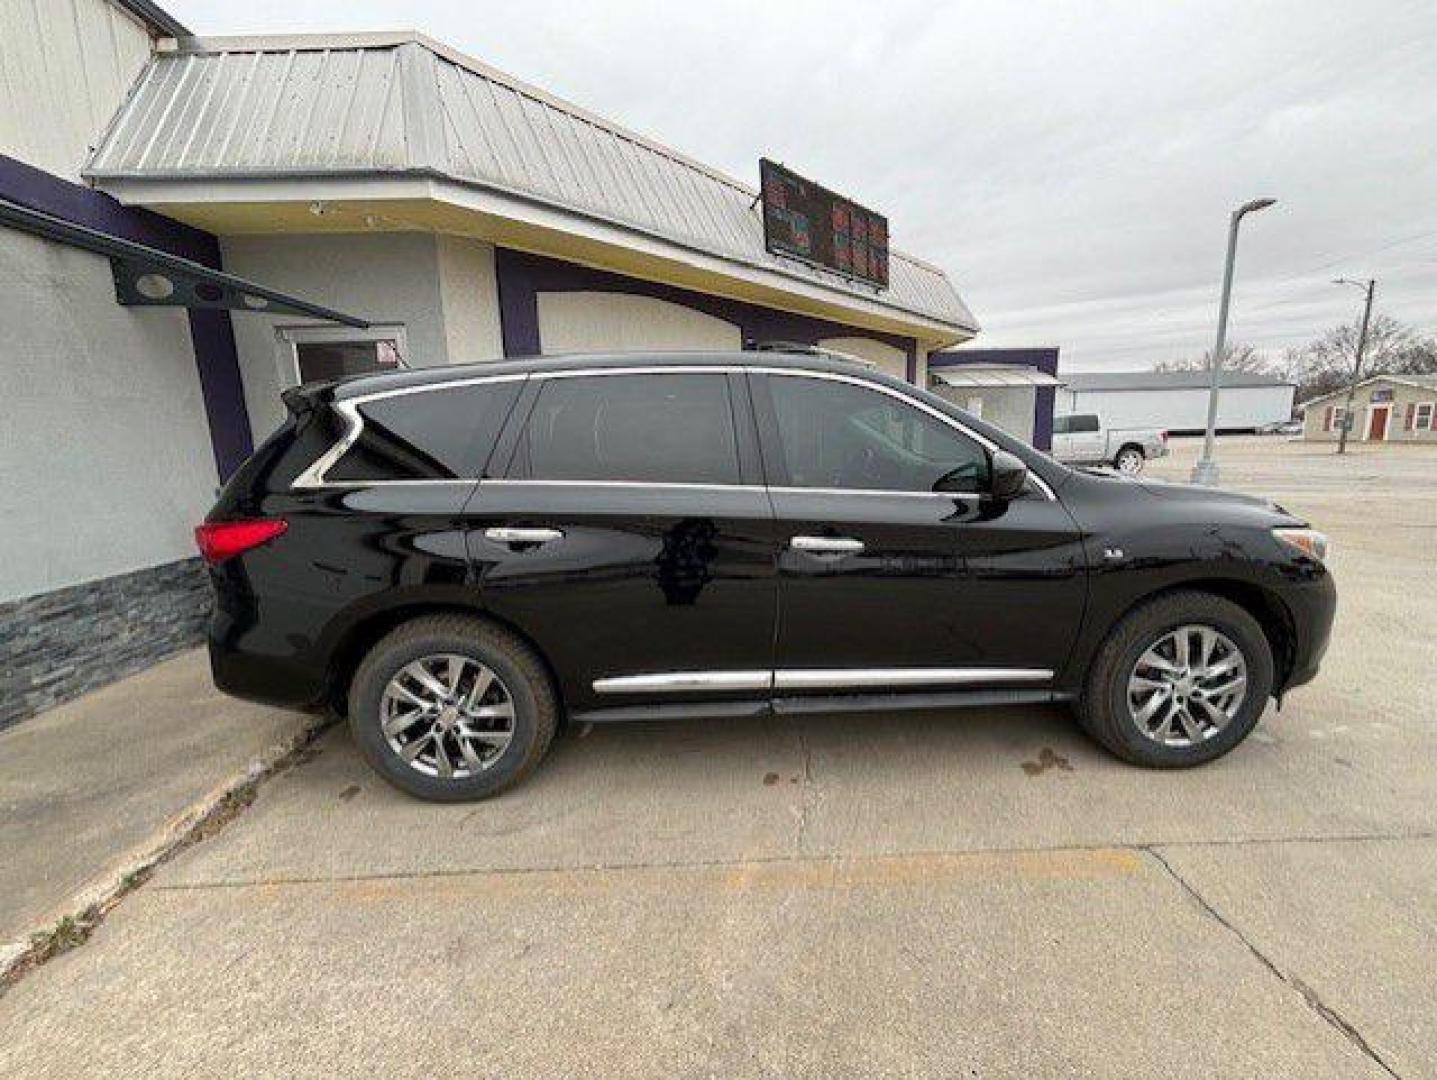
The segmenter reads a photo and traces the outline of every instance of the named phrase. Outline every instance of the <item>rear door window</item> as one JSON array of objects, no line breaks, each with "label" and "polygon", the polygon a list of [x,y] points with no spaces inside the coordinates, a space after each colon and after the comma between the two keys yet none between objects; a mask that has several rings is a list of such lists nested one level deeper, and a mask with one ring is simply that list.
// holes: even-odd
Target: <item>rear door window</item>
[{"label": "rear door window", "polygon": [[358,405],[363,424],[359,439],[328,472],[326,480],[356,482],[393,480],[462,479],[479,477],[500,430],[522,387],[520,379],[446,387],[378,398]]},{"label": "rear door window", "polygon": [[711,372],[580,376],[545,379],[517,447],[510,473],[514,478],[565,481],[738,484],[740,476],[733,413],[726,377]]}]

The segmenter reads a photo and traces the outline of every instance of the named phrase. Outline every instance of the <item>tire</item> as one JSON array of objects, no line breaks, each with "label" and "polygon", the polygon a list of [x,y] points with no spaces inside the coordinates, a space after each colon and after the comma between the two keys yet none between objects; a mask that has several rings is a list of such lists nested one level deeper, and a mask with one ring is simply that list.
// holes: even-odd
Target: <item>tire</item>
[{"label": "tire", "polygon": [[[421,617],[397,628],[372,647],[355,672],[350,689],[349,727],[357,747],[374,770],[396,787],[421,799],[444,802],[477,800],[495,795],[522,781],[543,759],[554,737],[559,715],[558,699],[547,670],[535,652],[513,634],[477,618],[450,614]],[[403,745],[398,749],[384,729],[387,716],[399,721],[420,707],[408,699],[417,695],[425,702],[440,699],[415,680],[412,673],[437,671],[442,685],[454,659],[460,661],[459,691],[449,696],[454,706],[435,712],[431,703],[418,719],[392,733]],[[467,763],[462,752],[461,737],[480,764],[479,768]],[[418,751],[413,765],[401,755],[401,750]],[[482,684],[486,688],[476,703],[466,701]],[[485,669],[495,678],[483,683]],[[398,690],[390,690],[394,679],[399,678]]]},{"label": "tire", "polygon": [[1131,475],[1135,475],[1141,472],[1145,463],[1145,455],[1141,448],[1129,445],[1120,449],[1114,460],[1114,467],[1119,471]]},{"label": "tire", "polygon": [[[1120,759],[1147,768],[1183,768],[1202,764],[1228,753],[1254,729],[1265,709],[1273,687],[1274,671],[1271,647],[1259,623],[1240,606],[1208,592],[1184,591],[1164,595],[1135,608],[1116,625],[1093,658],[1076,711],[1081,724],[1090,736]],[[1138,662],[1172,635],[1182,635],[1185,629],[1215,631],[1219,637],[1211,655],[1228,657],[1220,643],[1224,639],[1241,657],[1247,679],[1242,699],[1221,699],[1214,708],[1231,702],[1232,716],[1219,726],[1203,697],[1177,682],[1167,688],[1169,703],[1158,705],[1154,723],[1161,727],[1165,710],[1173,709],[1171,698],[1192,696],[1191,708],[1174,711],[1167,734],[1178,746],[1144,731],[1130,698],[1130,678],[1158,674],[1146,665],[1139,671]],[[1185,710],[1201,730],[1201,739],[1192,739],[1177,715]],[[1139,711],[1163,691],[1138,691]],[[1198,683],[1200,688],[1222,688],[1224,676],[1216,675]],[[1201,639],[1188,636],[1194,646]],[[1202,665],[1195,660],[1192,671]]]}]

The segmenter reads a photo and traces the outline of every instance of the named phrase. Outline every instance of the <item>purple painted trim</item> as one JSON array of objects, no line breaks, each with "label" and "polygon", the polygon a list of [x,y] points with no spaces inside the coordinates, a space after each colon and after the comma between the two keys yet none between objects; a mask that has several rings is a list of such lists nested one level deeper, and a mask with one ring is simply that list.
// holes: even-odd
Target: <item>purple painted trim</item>
[{"label": "purple painted trim", "polygon": [[254,451],[252,433],[247,413],[232,321],[228,310],[192,308],[188,310],[191,337],[218,475],[223,484]]},{"label": "purple painted trim", "polygon": [[[977,349],[965,348],[932,354],[929,358],[929,369],[980,363],[1000,363],[1029,366],[1056,377],[1059,360],[1059,350],[1056,346],[1043,348]],[[1032,443],[1036,448],[1047,451],[1051,449],[1055,394],[1055,387],[1039,387],[1035,394],[1033,436]]]},{"label": "purple painted trim", "polygon": [[[70,182],[6,156],[0,154],[0,198],[115,236],[147,245],[222,270],[222,256],[216,236],[144,209],[124,206],[110,196]],[[254,449],[243,391],[230,312],[191,310],[189,314],[192,343],[207,414],[216,466],[221,481],[226,480]]]},{"label": "purple painted trim", "polygon": [[496,270],[504,351],[506,356],[538,355],[542,350],[538,321],[537,295],[542,292],[595,291],[647,296],[672,302],[723,320],[737,326],[744,341],[780,340],[812,345],[828,337],[853,336],[873,339],[904,351],[909,382],[916,378],[916,340],[747,303],[504,248],[496,251]]}]

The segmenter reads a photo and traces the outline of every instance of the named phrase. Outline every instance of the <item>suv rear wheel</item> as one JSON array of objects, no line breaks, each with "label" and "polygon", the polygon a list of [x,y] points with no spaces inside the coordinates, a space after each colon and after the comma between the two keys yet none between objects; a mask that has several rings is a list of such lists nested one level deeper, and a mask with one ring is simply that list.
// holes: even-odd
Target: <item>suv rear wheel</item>
[{"label": "suv rear wheel", "polygon": [[1114,629],[1095,656],[1077,711],[1085,730],[1118,757],[1135,764],[1153,767],[1185,767],[1204,763],[1227,753],[1248,735],[1263,714],[1273,686],[1274,669],[1270,646],[1260,625],[1238,605],[1208,593],[1184,591],[1160,597],[1131,611]]},{"label": "suv rear wheel", "polygon": [[558,702],[546,670],[531,649],[513,634],[477,619],[456,614],[419,618],[392,631],[371,649],[354,675],[349,698],[349,723],[356,745],[381,777],[410,794],[433,801],[474,800],[494,795],[521,781],[542,759],[552,741],[558,718]]}]

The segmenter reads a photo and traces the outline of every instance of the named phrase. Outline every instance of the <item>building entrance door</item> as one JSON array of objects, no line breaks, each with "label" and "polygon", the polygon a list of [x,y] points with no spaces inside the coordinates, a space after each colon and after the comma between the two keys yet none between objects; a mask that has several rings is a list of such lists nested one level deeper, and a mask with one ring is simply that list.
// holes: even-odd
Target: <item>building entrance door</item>
[{"label": "building entrance door", "polygon": [[1374,441],[1385,441],[1390,411],[1390,405],[1375,405],[1370,409],[1368,439]]}]

